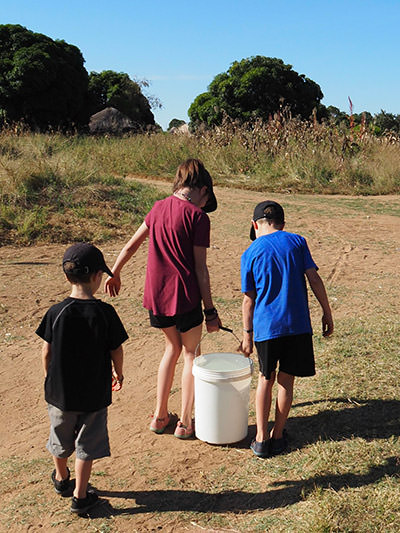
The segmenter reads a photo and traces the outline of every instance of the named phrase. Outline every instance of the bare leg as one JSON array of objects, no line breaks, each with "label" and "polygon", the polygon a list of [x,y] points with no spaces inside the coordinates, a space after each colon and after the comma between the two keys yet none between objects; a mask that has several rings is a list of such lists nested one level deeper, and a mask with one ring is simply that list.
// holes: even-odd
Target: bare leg
[{"label": "bare leg", "polygon": [[272,388],[275,381],[275,372],[272,372],[269,381],[260,373],[256,393],[255,403],[256,405],[256,422],[257,426],[256,441],[261,442],[268,439],[267,429],[272,397]]},{"label": "bare leg", "polygon": [[283,430],[285,426],[292,403],[293,399],[293,389],[295,377],[284,372],[279,371],[277,380],[278,382],[278,393],[276,403],[275,421],[274,426],[271,432],[271,438],[276,439],[282,438]]},{"label": "bare leg", "polygon": [[67,464],[68,458],[58,458],[54,456],[53,455],[53,460],[55,467],[56,473],[55,478],[57,481],[61,481],[67,479],[68,475]]},{"label": "bare leg", "polygon": [[75,468],[76,484],[75,489],[73,494],[77,499],[86,498],[87,494],[87,488],[92,468],[93,460],[85,461],[77,458],[75,462]]},{"label": "bare leg", "polygon": [[192,373],[193,360],[197,354],[195,352],[201,338],[202,324],[199,325],[184,333],[181,333],[182,342],[184,350],[184,367],[182,373],[182,399],[181,414],[180,421],[186,426],[192,426],[192,415],[194,399],[194,379]]},{"label": "bare leg", "polygon": [[162,329],[165,337],[165,351],[160,363],[158,371],[157,386],[157,400],[156,409],[154,413],[154,417],[164,419],[168,414],[168,400],[174,376],[176,365],[182,349],[180,333],[176,330],[175,326]]}]

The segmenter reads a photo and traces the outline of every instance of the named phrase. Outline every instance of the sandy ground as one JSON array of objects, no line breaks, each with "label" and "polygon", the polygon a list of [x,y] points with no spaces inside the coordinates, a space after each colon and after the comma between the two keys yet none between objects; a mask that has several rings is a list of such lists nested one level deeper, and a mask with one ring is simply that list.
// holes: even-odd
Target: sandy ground
[{"label": "sandy ground", "polygon": [[[166,479],[175,479],[188,490],[187,498],[194,497],[196,482],[207,472],[228,461],[233,465],[251,454],[248,445],[254,432],[254,418],[250,419],[249,436],[246,441],[229,448],[209,445],[199,440],[184,442],[172,437],[173,427],[160,437],[147,430],[155,401],[156,371],[163,347],[161,334],[149,328],[147,314],[141,305],[147,249],[144,245],[123,271],[121,295],[112,301],[131,336],[125,344],[125,381],[123,389],[115,394],[108,419],[113,457],[95,463],[93,483],[108,503],[97,512],[115,516],[116,531],[189,531],[175,521],[173,504],[162,518],[154,513],[163,497],[167,500]],[[0,382],[0,461],[7,462],[14,456],[20,461],[49,460],[45,445],[48,432],[48,423],[43,394],[43,381],[40,357],[41,340],[33,333],[48,307],[68,295],[68,286],[59,267],[65,245],[41,245],[24,248],[0,247],[0,349],[1,353]],[[368,199],[369,209],[351,209],[347,214],[345,205],[334,198],[267,195],[282,202],[287,209],[287,230],[304,234],[328,288],[339,285],[344,292],[351,290],[353,300],[344,304],[335,298],[332,302],[336,318],[349,316],[357,309],[367,314],[387,304],[394,304],[399,281],[400,227],[399,217],[378,213],[379,198]],[[212,243],[208,258],[214,296],[223,322],[241,336],[240,254],[250,243],[248,236],[253,206],[266,197],[261,193],[216,189],[220,208],[211,215]],[[43,469],[41,498],[49,501],[50,515],[33,513],[25,522],[11,520],[8,531],[65,530],[62,524],[57,530],[55,517],[63,513],[67,503],[54,494],[48,479],[50,471]],[[238,342],[228,333],[219,333],[205,338],[202,351],[234,351]],[[170,402],[170,410],[178,413],[180,408],[179,363]],[[102,246],[107,262],[111,266],[122,245],[123,241],[108,243]],[[18,487],[10,484],[3,497],[3,503],[14,501]],[[319,314],[313,307],[313,323],[319,329]],[[374,303],[362,295],[373,290],[375,294]],[[399,197],[384,199],[399,207]],[[159,187],[164,190],[167,185],[160,183]],[[102,293],[98,296],[109,301]]]}]

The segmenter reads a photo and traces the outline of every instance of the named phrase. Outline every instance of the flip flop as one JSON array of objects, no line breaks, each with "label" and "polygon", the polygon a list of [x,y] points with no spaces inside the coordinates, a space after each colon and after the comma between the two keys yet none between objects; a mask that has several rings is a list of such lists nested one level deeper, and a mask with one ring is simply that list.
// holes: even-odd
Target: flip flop
[{"label": "flip flop", "polygon": [[149,427],[150,431],[154,432],[157,434],[162,434],[165,430],[168,425],[172,422],[172,415],[173,414],[169,413],[166,417],[162,418],[153,418],[151,422]]},{"label": "flip flop", "polygon": [[192,426],[188,426],[184,425],[181,421],[178,421],[177,424],[174,434],[174,436],[180,439],[188,439],[194,436],[194,427]]}]

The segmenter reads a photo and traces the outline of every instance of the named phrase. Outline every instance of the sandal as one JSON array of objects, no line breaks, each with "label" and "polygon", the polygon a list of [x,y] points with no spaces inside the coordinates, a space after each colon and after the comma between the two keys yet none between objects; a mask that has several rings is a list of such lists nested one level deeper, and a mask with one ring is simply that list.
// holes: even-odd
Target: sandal
[{"label": "sandal", "polygon": [[194,428],[192,424],[192,426],[188,426],[184,425],[181,421],[178,421],[174,434],[174,436],[180,439],[188,439],[194,436]]},{"label": "sandal", "polygon": [[166,417],[160,418],[153,418],[150,424],[150,425],[149,429],[157,434],[162,434],[165,430],[167,426],[171,424],[172,420],[172,415],[173,414],[169,413]]}]

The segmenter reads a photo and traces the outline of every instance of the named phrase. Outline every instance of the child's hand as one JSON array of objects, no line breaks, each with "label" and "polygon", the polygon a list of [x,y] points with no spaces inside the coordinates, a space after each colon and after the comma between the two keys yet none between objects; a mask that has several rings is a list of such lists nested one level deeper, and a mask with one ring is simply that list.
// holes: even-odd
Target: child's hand
[{"label": "child's hand", "polygon": [[253,340],[251,339],[243,339],[241,343],[240,342],[239,351],[241,352],[246,356],[244,357],[249,357],[253,351]]},{"label": "child's hand", "polygon": [[123,376],[118,376],[114,371],[112,375],[112,391],[117,391],[121,390],[124,378]]},{"label": "child's hand", "polygon": [[334,328],[332,316],[329,314],[324,314],[322,318],[322,331],[323,337],[327,337],[331,335],[333,332]]},{"label": "child's hand", "polygon": [[210,320],[206,320],[206,324],[207,332],[210,333],[219,331],[220,326],[222,326],[221,320],[219,318],[217,314],[216,317],[214,319]]},{"label": "child's hand", "polygon": [[104,289],[104,290],[109,296],[114,297],[118,295],[120,290],[121,284],[121,280],[119,274],[114,274],[114,276],[112,277],[108,277],[105,282]]}]

